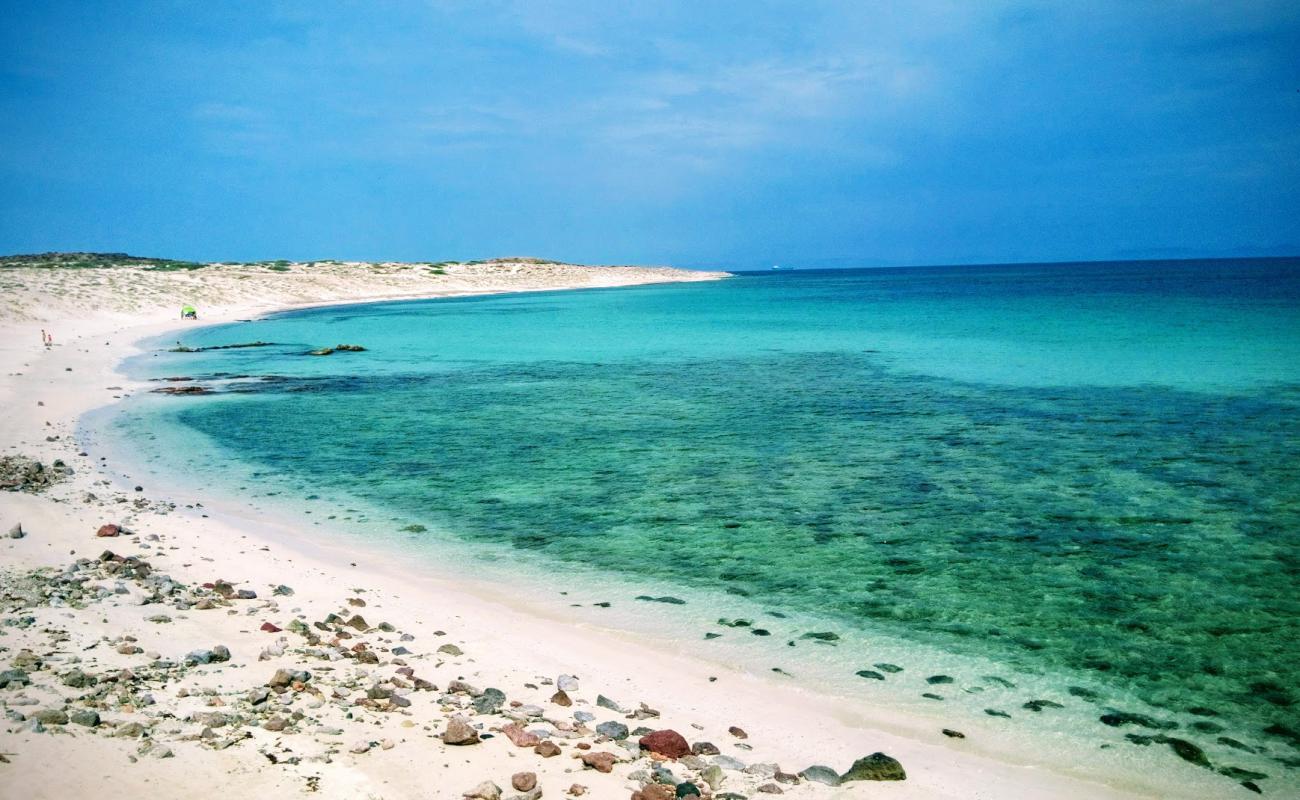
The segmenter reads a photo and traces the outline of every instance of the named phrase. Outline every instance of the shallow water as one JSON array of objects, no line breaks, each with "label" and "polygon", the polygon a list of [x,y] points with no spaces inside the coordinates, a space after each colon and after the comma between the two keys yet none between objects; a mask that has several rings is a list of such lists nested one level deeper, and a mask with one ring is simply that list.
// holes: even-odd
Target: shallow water
[{"label": "shallow water", "polygon": [[[1036,726],[1058,713],[1073,733],[1131,751],[1125,758],[1178,761],[1171,751],[1122,736],[1174,735],[1203,747],[1217,767],[1250,766],[1274,792],[1293,784],[1300,744],[1295,703],[1300,664],[1300,262],[1275,260],[801,272],[748,275],[718,283],[368,305],[294,312],[251,323],[197,330],[183,339],[192,348],[264,339],[271,347],[151,354],[128,365],[138,376],[199,376],[217,395],[135,398],[104,424],[157,470],[181,469],[193,480],[275,497],[370,534],[401,536],[412,553],[456,543],[502,570],[596,573],[615,585],[678,588],[688,607],[640,602],[727,640],[763,641],[762,661],[797,669],[806,650],[848,687],[890,685],[913,701],[928,692],[979,715],[1003,684],[974,676],[953,686],[926,683],[923,659],[898,674],[872,665],[907,641],[992,664],[1041,694],[1002,693],[997,709]],[[776,611],[745,627],[708,625],[710,596],[723,610]],[[1101,723],[1106,710],[1140,711],[1170,729]],[[790,620],[815,620],[834,627],[838,641],[820,642]],[[368,351],[309,357],[307,349],[348,342]],[[1050,691],[1065,709],[1020,707]]]}]

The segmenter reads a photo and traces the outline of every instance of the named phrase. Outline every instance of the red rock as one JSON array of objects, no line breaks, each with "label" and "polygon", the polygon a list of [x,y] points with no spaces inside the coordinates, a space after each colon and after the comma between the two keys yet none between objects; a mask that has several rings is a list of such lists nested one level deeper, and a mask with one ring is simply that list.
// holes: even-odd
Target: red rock
[{"label": "red rock", "polygon": [[101,538],[116,537],[120,535],[122,529],[117,524],[104,524],[96,531],[96,536]]},{"label": "red rock", "polygon": [[282,629],[273,624],[269,622],[265,622],[260,626],[260,630],[266,632],[273,633],[280,632]]},{"label": "red rock", "polygon": [[527,731],[520,725],[516,723],[509,723],[501,728],[501,733],[507,737],[513,744],[519,747],[533,747],[539,744],[541,740],[537,735]]},{"label": "red rock", "polygon": [[512,775],[511,782],[514,789],[521,792],[529,792],[537,785],[537,775],[533,772],[519,772]]},{"label": "red rock", "polygon": [[582,754],[580,758],[584,765],[603,773],[611,773],[616,760],[614,754],[606,752],[592,752]]},{"label": "red rock", "polygon": [[691,754],[691,747],[680,734],[670,729],[665,729],[653,732],[641,738],[638,743],[641,749],[670,758],[676,759]]}]

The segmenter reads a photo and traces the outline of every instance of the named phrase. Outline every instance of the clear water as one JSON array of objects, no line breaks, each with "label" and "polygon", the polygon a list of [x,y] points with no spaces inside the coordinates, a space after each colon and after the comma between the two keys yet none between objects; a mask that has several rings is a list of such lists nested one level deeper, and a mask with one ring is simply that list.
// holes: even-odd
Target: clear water
[{"label": "clear water", "polygon": [[[152,352],[129,365],[141,377],[191,376],[219,391],[210,396],[135,398],[105,425],[157,470],[182,469],[195,481],[276,497],[369,536],[399,537],[412,553],[455,547],[504,574],[594,575],[628,616],[675,620],[703,654],[732,642],[758,660],[882,702],[929,704],[994,725],[1056,726],[1134,763],[1196,771],[1165,746],[1125,736],[1173,735],[1203,748],[1217,769],[1250,769],[1269,792],[1293,791],[1300,758],[1300,408],[1300,260],[1267,260],[791,272],[741,276],[716,283],[382,304],[302,311],[185,334],[191,348],[263,339],[273,346],[188,353]],[[1103,725],[1107,711],[1140,712],[1173,729]],[[717,625],[716,608],[755,615],[750,629]],[[368,350],[313,358],[307,349],[347,342]],[[641,590],[688,599],[684,606],[632,600]],[[825,629],[838,633],[835,643],[802,637]],[[946,667],[954,685],[923,680]],[[1021,705],[1037,698],[1061,703],[1034,711]]]}]

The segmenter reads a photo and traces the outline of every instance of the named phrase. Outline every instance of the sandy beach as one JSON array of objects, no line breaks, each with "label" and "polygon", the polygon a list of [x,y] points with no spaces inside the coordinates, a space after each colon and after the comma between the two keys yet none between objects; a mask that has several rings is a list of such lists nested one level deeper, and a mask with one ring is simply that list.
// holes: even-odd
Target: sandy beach
[{"label": "sandy beach", "polygon": [[[929,723],[858,706],[696,657],[687,646],[668,648],[615,631],[532,612],[507,586],[486,587],[426,576],[375,551],[313,536],[309,528],[210,503],[199,486],[173,497],[121,482],[104,454],[76,440],[78,420],[87,412],[140,389],[115,371],[141,340],[186,325],[228,322],[291,307],[405,298],[601,287],[723,278],[726,274],[503,261],[441,265],[319,263],[227,266],[167,271],[140,268],[4,270],[0,324],[0,456],[31,458],[43,466],[23,491],[0,491],[0,592],[0,703],[8,714],[0,729],[0,797],[180,797],[216,790],[232,795],[403,798],[593,797],[597,798],[746,797],[775,794],[812,798],[1105,798],[1174,796],[1155,786],[1105,784],[1039,764],[994,758],[975,741],[945,735]],[[177,320],[182,302],[199,307],[199,323]],[[40,330],[53,334],[53,347],[41,346]]]}]

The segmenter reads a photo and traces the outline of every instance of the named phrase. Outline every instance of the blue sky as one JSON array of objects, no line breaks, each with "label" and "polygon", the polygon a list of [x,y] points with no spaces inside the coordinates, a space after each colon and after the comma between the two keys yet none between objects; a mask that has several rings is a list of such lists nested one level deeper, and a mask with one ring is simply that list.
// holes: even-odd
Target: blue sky
[{"label": "blue sky", "polygon": [[0,0],[0,253],[84,248],[206,260],[280,258],[435,259],[527,254],[589,262],[713,266],[917,264],[1300,253],[1300,3],[1284,2],[736,2],[630,3],[618,2],[14,2]]}]

